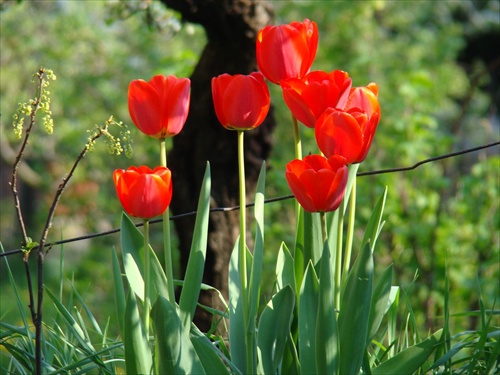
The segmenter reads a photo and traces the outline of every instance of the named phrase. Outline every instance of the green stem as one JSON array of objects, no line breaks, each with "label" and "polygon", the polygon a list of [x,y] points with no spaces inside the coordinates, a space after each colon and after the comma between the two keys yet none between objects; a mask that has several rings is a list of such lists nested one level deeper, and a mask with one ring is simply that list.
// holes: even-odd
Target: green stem
[{"label": "green stem", "polygon": [[343,231],[343,225],[344,211],[341,202],[341,205],[337,211],[338,216],[337,229],[337,242],[336,246],[335,267],[335,275],[334,279],[335,281],[334,285],[335,301],[335,308],[340,311],[340,299],[341,277],[342,253]]},{"label": "green stem", "polygon": [[[174,278],[173,277],[172,254],[170,236],[170,230],[169,207],[163,214],[163,224],[164,246],[164,254],[165,270],[167,279],[168,295],[169,300],[172,304],[176,304],[175,303]],[[167,167],[166,139],[161,137],[160,142],[160,158],[161,166]]]},{"label": "green stem", "polygon": [[302,149],[301,142],[300,131],[297,119],[292,114],[292,119],[294,138],[295,154],[295,158],[298,159],[302,159]]},{"label": "green stem", "polygon": [[320,212],[320,216],[322,233],[323,244],[325,244],[328,239],[327,236],[327,229],[326,220],[326,216],[325,212]]},{"label": "green stem", "polygon": [[149,336],[150,308],[150,263],[149,240],[149,220],[144,218],[144,256],[145,254],[144,261],[144,305],[143,318],[146,335],[147,337]]},{"label": "green stem", "polygon": [[[293,128],[294,140],[295,158],[301,160],[302,158],[302,151],[300,131],[298,121],[292,113],[292,124]],[[301,229],[299,227],[301,211],[302,208],[295,198],[295,207],[296,229],[297,234]]]},{"label": "green stem", "polygon": [[355,210],[356,200],[356,176],[354,175],[353,183],[352,185],[349,204],[349,211],[347,232],[345,256],[343,270],[343,277],[346,277],[350,267],[353,240],[354,232]]},{"label": "green stem", "polygon": [[255,373],[254,368],[254,364],[252,339],[253,331],[249,324],[249,311],[247,289],[247,273],[246,250],[246,197],[245,178],[244,155],[244,131],[239,130],[238,133],[238,157],[240,200],[240,226],[239,249],[239,263],[241,291],[243,306],[245,336],[247,373],[251,374]]}]

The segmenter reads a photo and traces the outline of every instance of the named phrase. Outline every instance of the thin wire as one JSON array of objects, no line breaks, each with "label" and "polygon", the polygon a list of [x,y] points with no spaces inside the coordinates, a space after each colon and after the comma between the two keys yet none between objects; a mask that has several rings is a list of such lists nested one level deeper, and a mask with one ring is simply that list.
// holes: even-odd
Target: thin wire
[{"label": "thin wire", "polygon": [[[411,166],[405,167],[393,168],[357,173],[357,176],[362,177],[364,176],[411,171],[425,164],[466,154],[474,152],[500,145],[500,141],[496,141],[485,145],[475,147],[422,160]],[[106,231],[63,240],[46,243],[44,247],[49,247],[104,236],[120,232],[120,228],[114,228],[114,229]],[[228,212],[237,210],[241,207],[239,206],[211,208],[209,213],[222,212]],[[266,204],[291,199],[295,197],[292,194],[268,199],[263,202]],[[170,216],[170,220],[174,220],[182,218],[196,215],[197,211],[192,211],[184,213]],[[0,257],[21,253],[23,249],[16,249],[0,253]],[[150,220],[150,224],[156,224],[162,222],[162,219]],[[134,225],[139,228],[144,225],[142,222]],[[245,206],[248,207],[253,207],[255,203],[250,203]]]}]

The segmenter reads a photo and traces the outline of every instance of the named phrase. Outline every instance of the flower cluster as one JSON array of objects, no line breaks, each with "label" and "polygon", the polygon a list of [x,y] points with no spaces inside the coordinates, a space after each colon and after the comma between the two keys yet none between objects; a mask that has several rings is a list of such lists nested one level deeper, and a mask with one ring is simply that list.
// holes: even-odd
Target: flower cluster
[{"label": "flower cluster", "polygon": [[271,26],[264,29],[259,33],[257,41],[257,58],[258,66],[268,80],[281,86],[284,100],[295,119],[310,128],[314,128],[316,140],[322,155],[315,155],[294,160],[287,165],[286,176],[289,186],[296,198],[307,212],[323,212],[337,209],[343,196],[347,182],[346,165],[363,162],[371,145],[380,117],[380,107],[377,99],[378,89],[376,84],[371,84],[366,87],[352,87],[352,81],[347,72],[336,70],[331,72],[317,71],[309,71],[314,60],[318,43],[318,31],[315,23],[306,19],[303,23],[294,22],[288,25]]},{"label": "flower cluster", "polygon": [[[302,159],[300,155],[286,166],[286,177],[291,190],[304,209],[311,212],[322,212],[335,210],[343,196],[347,180],[344,166],[361,162],[367,157],[380,117],[380,107],[377,97],[379,88],[373,83],[365,87],[352,87],[352,80],[348,73],[340,70],[330,72],[310,70],[316,55],[318,44],[318,30],[316,24],[307,19],[301,22],[266,27],[258,33],[256,45],[256,58],[260,72],[254,72],[248,75],[235,75],[223,74],[212,79],[212,92],[215,111],[221,125],[230,130],[250,130],[260,125],[268,114],[270,103],[270,94],[264,78],[281,86],[284,100],[295,118],[309,128],[313,128],[317,144],[321,154]],[[190,90],[190,79],[158,75],[149,81],[135,80],[130,83],[128,99],[129,112],[133,121],[142,132],[151,137],[162,139],[178,134],[184,125],[189,110]],[[139,212],[126,211],[132,215],[142,217],[147,213],[162,214],[156,210],[147,209]],[[149,196],[156,207],[166,207],[161,197]],[[125,194],[121,191],[126,185],[115,183],[122,204]],[[138,178],[144,173],[151,174],[151,170],[141,169],[142,173],[132,174]],[[143,189],[149,184],[140,183]],[[138,196],[146,195],[141,193],[137,192]]]},{"label": "flower cluster", "polygon": [[[149,82],[139,79],[132,81],[129,86],[128,97],[128,107],[132,120],[139,130],[150,137],[162,140],[176,135],[182,130],[188,115],[190,100],[190,80],[186,78],[179,78],[172,76],[155,75]],[[145,219],[149,219],[164,213],[170,204],[172,194],[171,171],[164,165],[153,169],[146,166],[137,167],[133,166],[125,170],[115,170],[113,178],[118,196],[125,210],[129,215]]]}]

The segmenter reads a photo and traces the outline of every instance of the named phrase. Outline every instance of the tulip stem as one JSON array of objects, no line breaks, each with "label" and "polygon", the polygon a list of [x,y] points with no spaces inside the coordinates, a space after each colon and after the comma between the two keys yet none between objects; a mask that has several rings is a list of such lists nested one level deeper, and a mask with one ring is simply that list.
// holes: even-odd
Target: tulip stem
[{"label": "tulip stem", "polygon": [[[165,270],[167,279],[168,297],[169,301],[175,306],[175,301],[174,280],[173,275],[172,256],[170,236],[170,227],[169,208],[167,208],[163,214],[163,223],[164,245],[164,254]],[[164,138],[160,138],[160,158],[161,166],[167,167],[167,162],[166,139]]]},{"label": "tulip stem", "polygon": [[149,240],[149,219],[144,219],[144,274],[144,305],[143,318],[146,337],[149,337],[150,307],[150,263]]},{"label": "tulip stem", "polygon": [[337,211],[338,218],[337,227],[337,242],[336,246],[335,267],[335,286],[334,290],[335,296],[335,307],[339,312],[340,308],[340,297],[341,277],[342,253],[343,231],[343,223],[344,219],[343,202]]},{"label": "tulip stem", "polygon": [[292,115],[292,120],[294,137],[295,153],[295,158],[298,159],[302,159],[302,152],[301,139],[299,126],[296,117]]},{"label": "tulip stem", "polygon": [[255,373],[254,366],[253,352],[254,353],[252,342],[253,329],[249,324],[249,311],[247,289],[247,273],[246,250],[246,198],[245,177],[244,154],[244,131],[240,130],[238,132],[238,156],[239,178],[240,200],[240,225],[239,248],[239,255],[238,253],[242,301],[243,305],[244,325],[246,353],[246,361],[247,373],[250,374]]},{"label": "tulip stem", "polygon": [[[300,131],[298,122],[295,116],[294,117],[292,113],[292,122],[294,138],[295,156],[296,159],[302,160],[302,151]],[[295,207],[296,229],[296,233],[299,233],[300,229],[299,227],[301,211],[301,207],[298,201],[295,199]]]},{"label": "tulip stem", "polygon": [[327,232],[326,215],[324,211],[321,211],[320,214],[321,225],[322,233],[323,245],[325,244],[328,239]]},{"label": "tulip stem", "polygon": [[355,218],[356,193],[356,177],[354,174],[352,185],[349,203],[349,213],[347,227],[346,250],[345,254],[343,270],[343,277],[346,277],[350,267],[353,239],[354,224]]}]

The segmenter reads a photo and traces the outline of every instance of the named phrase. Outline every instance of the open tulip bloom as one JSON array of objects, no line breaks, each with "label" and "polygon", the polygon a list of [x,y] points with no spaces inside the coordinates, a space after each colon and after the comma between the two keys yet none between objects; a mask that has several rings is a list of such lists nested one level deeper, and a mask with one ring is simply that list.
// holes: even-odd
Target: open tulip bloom
[{"label": "open tulip bloom", "polygon": [[328,108],[317,120],[315,126],[315,136],[319,148],[327,157],[333,155],[341,155],[345,157],[348,164],[359,163],[364,160],[371,146],[376,129],[380,119],[380,107],[375,93],[368,88],[364,87],[360,88],[352,88],[344,110],[340,110],[335,108]]},{"label": "open tulip bloom", "polygon": [[322,71],[314,71],[309,73],[301,79],[291,78],[281,81],[281,85],[284,100],[294,117],[305,125],[310,128],[314,128],[316,121],[323,113],[328,108],[343,108],[346,104],[351,87],[352,81],[347,72],[336,70],[330,73]]},{"label": "open tulip bloom", "polygon": [[328,159],[320,155],[309,155],[302,160],[296,159],[287,164],[286,169],[286,178],[289,186],[296,199],[307,212],[328,212],[336,210],[339,206],[343,198],[348,178],[348,169],[344,158],[340,156],[332,156]]},{"label": "open tulip bloom", "polygon": [[316,23],[306,19],[302,22],[293,22],[289,24],[274,26],[268,26],[264,28],[258,33],[256,45],[256,58],[259,69],[269,81],[279,84],[283,80],[289,78],[301,78],[308,73],[316,56],[318,41],[318,31]]},{"label": "open tulip bloom", "polygon": [[120,169],[115,170],[113,174],[113,178],[118,197],[125,211],[132,216],[145,219],[149,219],[157,216],[163,214],[171,202],[172,192],[171,173],[169,169],[164,167],[157,167],[152,170],[146,166],[135,167],[133,166],[126,170]]},{"label": "open tulip bloom", "polygon": [[156,75],[148,82],[140,79],[132,81],[129,86],[128,97],[128,106],[130,115],[132,120],[139,130],[145,134],[154,138],[167,138],[176,135],[182,130],[188,115],[190,100],[190,80],[187,78],[178,78],[172,75],[168,76]]}]

